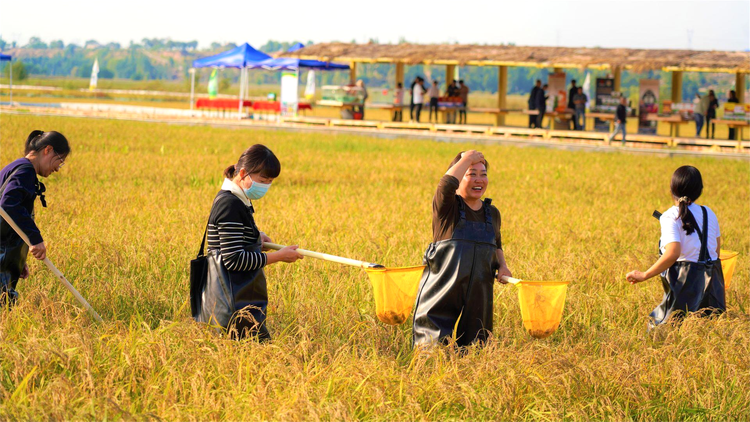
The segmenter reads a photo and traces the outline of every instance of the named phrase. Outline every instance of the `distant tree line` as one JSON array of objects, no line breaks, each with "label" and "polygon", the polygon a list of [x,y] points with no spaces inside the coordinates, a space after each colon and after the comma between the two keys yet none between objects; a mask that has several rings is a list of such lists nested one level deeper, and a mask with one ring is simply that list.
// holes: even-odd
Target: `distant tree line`
[{"label": "distant tree line", "polygon": [[[125,48],[118,43],[101,44],[95,40],[87,40],[83,46],[56,40],[46,43],[38,37],[32,37],[26,45],[18,46],[16,42],[8,42],[0,38],[0,49],[17,48],[24,50],[46,50],[45,54],[18,54],[19,58],[14,64],[14,78],[20,80],[23,75],[89,77],[94,60],[98,58],[100,71],[98,76],[103,79],[116,78],[136,80],[152,80],[159,79],[182,80],[189,78],[188,71],[193,60],[236,47],[234,43],[211,43],[208,49],[198,49],[198,41],[176,41],[166,38],[143,38],[140,43],[131,41]],[[458,68],[459,77],[474,91],[497,92],[498,84],[498,67],[467,66]],[[683,77],[683,97],[691,100],[700,89],[731,87],[734,76],[706,73],[686,73]],[[537,78],[546,82],[550,69],[510,67],[508,73],[508,94],[527,94]],[[395,80],[395,66],[384,64],[359,64],[356,77],[364,80],[368,87],[379,88],[392,88]],[[623,91],[632,96],[637,96],[639,80],[643,78],[662,79],[663,99],[669,92],[670,77],[667,72],[653,71],[642,73],[624,72],[622,76]],[[407,88],[416,76],[423,76],[429,84],[435,79],[439,80],[441,90],[445,90],[445,66],[418,66],[406,66],[405,76]],[[349,83],[348,72],[316,72],[319,85]],[[279,72],[253,71],[250,75],[250,82],[256,84],[277,84],[280,77]],[[298,41],[289,42],[269,40],[258,49],[267,53],[285,51]],[[575,79],[582,84],[586,74],[585,70],[567,69],[568,80]],[[222,71],[222,79],[230,83],[237,83],[239,72],[232,70]],[[591,71],[592,92],[596,77],[606,77],[606,71]],[[199,78],[205,80],[210,72],[199,72]],[[8,74],[8,65],[4,64],[3,73]],[[377,38],[370,41],[377,44]],[[408,42],[403,38],[399,43]]]}]

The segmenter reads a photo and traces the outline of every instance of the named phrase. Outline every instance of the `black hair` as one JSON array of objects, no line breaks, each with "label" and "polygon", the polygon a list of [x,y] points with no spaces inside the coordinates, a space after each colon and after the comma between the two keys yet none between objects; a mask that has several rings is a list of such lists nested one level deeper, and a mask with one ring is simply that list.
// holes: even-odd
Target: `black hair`
[{"label": "black hair", "polygon": [[[448,169],[452,168],[455,164],[459,162],[462,157],[462,154],[466,151],[462,151],[457,154],[457,155],[453,160],[449,166]],[[488,171],[489,167],[489,164],[485,157],[485,167]]]},{"label": "black hair", "polygon": [[576,80],[574,79],[572,79],[571,82],[572,84],[576,84]]},{"label": "black hair", "polygon": [[238,173],[240,169],[244,169],[249,174],[254,174],[259,173],[261,177],[275,178],[279,176],[281,169],[280,163],[278,159],[270,149],[261,144],[255,144],[243,152],[236,165],[231,165],[225,169],[224,174],[225,178],[232,179]]},{"label": "black hair", "polygon": [[462,83],[463,85],[464,81],[462,78],[460,81],[459,79],[459,83]]},{"label": "black hair", "polygon": [[52,146],[54,152],[63,157],[63,158],[70,154],[71,149],[67,139],[61,133],[54,131],[45,132],[40,130],[34,130],[29,135],[25,143],[25,154],[29,154],[31,152],[38,152],[44,149],[48,146]]},{"label": "black hair", "polygon": [[688,235],[692,234],[697,227],[697,222],[692,214],[687,207],[700,197],[703,187],[702,177],[698,169],[692,166],[682,166],[675,171],[671,180],[670,189],[673,196],[679,203],[679,217],[683,223],[682,227]]}]

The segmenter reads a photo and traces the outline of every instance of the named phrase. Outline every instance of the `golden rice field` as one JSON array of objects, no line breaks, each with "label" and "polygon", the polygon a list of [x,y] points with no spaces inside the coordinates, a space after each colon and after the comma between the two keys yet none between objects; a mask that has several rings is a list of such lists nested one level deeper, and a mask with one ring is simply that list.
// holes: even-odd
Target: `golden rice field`
[{"label": "golden rice field", "polygon": [[[361,420],[750,420],[750,167],[747,162],[706,158],[679,158],[405,140],[52,117],[0,116],[0,165],[22,156],[23,141],[32,129],[57,130],[68,136],[74,150],[62,171],[46,180],[49,208],[37,207],[37,219],[49,248],[48,255],[106,320],[95,324],[46,268],[33,261],[31,279],[19,283],[20,303],[11,311],[0,311],[0,419],[67,420]],[[268,267],[270,304],[268,322],[274,340],[268,344],[231,341],[190,320],[188,298],[188,262],[196,254],[212,200],[220,186],[222,170],[252,143],[265,143],[281,158],[282,172],[266,197],[256,203],[258,225],[277,242],[393,266],[416,265],[431,238],[431,200],[436,184],[457,151],[478,147],[490,161],[488,193],[502,213],[505,253],[515,277],[571,281],[561,327],[549,339],[533,340],[523,329],[515,287],[495,287],[495,335],[488,346],[462,355],[448,349],[425,354],[411,352],[411,324],[393,327],[377,322],[370,284],[363,270],[311,259]],[[623,278],[627,270],[647,268],[656,258],[659,225],[650,212],[670,207],[669,182],[672,171],[685,163],[699,167],[706,186],[701,200],[718,214],[725,247],[742,253],[727,299],[728,313],[715,320],[690,317],[681,326],[646,332],[647,316],[663,295],[658,280],[631,287]]]}]

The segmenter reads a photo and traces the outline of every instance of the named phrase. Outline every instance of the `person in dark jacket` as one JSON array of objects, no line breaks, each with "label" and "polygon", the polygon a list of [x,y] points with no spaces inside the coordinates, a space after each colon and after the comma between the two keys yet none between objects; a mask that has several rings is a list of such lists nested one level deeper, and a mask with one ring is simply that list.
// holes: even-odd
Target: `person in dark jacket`
[{"label": "person in dark jacket", "polygon": [[616,109],[615,122],[615,126],[614,131],[610,134],[609,141],[610,144],[614,138],[619,130],[622,132],[622,145],[625,146],[626,144],[626,134],[627,112],[627,97],[620,97],[620,103]]},{"label": "person in dark jacket", "polygon": [[[537,109],[537,94],[540,89],[541,91],[541,80],[537,79],[534,86],[531,91],[529,96],[528,103],[528,107],[529,111]],[[537,116],[533,114],[529,114],[529,128],[536,128]]]},{"label": "person in dark jacket", "polygon": [[716,119],[717,115],[717,111],[719,104],[717,99],[713,90],[709,90],[708,97],[709,95],[709,104],[706,116],[706,138],[714,139],[715,135],[715,124],[711,121]]},{"label": "person in dark jacket", "polygon": [[536,108],[539,113],[536,117],[536,128],[543,128],[543,119],[546,112],[546,102],[548,98],[547,94],[548,86],[547,84],[544,84],[541,89],[537,91],[536,98]]},{"label": "person in dark jacket", "polygon": [[224,182],[213,203],[206,231],[208,268],[208,277],[202,291],[197,321],[225,327],[232,338],[241,339],[250,336],[256,337],[261,341],[270,340],[270,335],[265,323],[268,300],[264,267],[277,262],[294,262],[301,258],[296,245],[288,246],[276,252],[263,253],[262,242],[272,242],[267,235],[259,230],[254,220],[254,208],[251,200],[258,200],[264,196],[280,173],[280,162],[270,149],[263,145],[256,144],[246,150],[240,157],[237,164],[228,167],[224,172]]},{"label": "person in dark jacket", "polygon": [[419,287],[415,306],[413,324],[413,346],[417,347],[449,342],[454,336],[459,347],[487,340],[493,328],[493,286],[495,279],[503,284],[502,276],[511,276],[502,249],[499,212],[489,199],[481,200],[488,186],[487,169],[488,164],[481,152],[471,150],[457,155],[440,181],[433,199],[433,240],[424,255],[425,268]]},{"label": "person in dark jacket", "polygon": [[10,163],[0,171],[0,206],[16,224],[28,237],[32,244],[30,248],[5,220],[0,219],[0,304],[8,306],[14,303],[18,295],[15,289],[19,280],[29,277],[29,269],[25,262],[29,251],[36,259],[43,260],[46,256],[46,246],[39,229],[34,220],[34,208],[36,197],[40,198],[42,206],[47,207],[44,194],[46,189],[43,183],[39,181],[38,176],[47,177],[60,170],[71,150],[68,141],[61,133],[53,131],[47,132],[35,130],[28,137],[25,144],[25,156]]},{"label": "person in dark jacket", "polygon": [[[576,80],[574,78],[571,82],[571,86],[568,93],[568,101],[567,108],[573,111],[575,115],[576,105],[574,101],[574,97],[578,94],[578,88],[576,84]],[[572,126],[572,130],[578,130],[577,118],[576,120],[575,116],[570,122],[568,127]]]}]

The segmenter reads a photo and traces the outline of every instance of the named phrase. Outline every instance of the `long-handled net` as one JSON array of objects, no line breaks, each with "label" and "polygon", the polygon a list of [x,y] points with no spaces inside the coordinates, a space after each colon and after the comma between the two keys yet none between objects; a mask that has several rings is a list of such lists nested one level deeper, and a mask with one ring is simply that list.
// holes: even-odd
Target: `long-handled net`
[{"label": "long-handled net", "polygon": [[559,326],[563,312],[569,281],[529,281],[506,277],[502,277],[506,281],[515,284],[518,290],[519,303],[524,327],[531,336],[537,338],[546,338],[555,332]]},{"label": "long-handled net", "polygon": [[736,266],[739,253],[737,252],[722,249],[720,252],[720,259],[722,267],[724,278],[725,289],[729,288]]},{"label": "long-handled net", "polygon": [[410,314],[416,298],[419,283],[425,266],[421,266],[389,268],[365,268],[372,285],[376,306],[376,314],[379,320],[386,324],[397,325],[404,323]]}]

